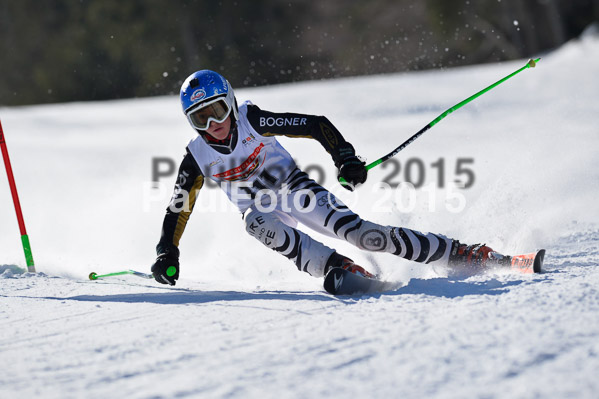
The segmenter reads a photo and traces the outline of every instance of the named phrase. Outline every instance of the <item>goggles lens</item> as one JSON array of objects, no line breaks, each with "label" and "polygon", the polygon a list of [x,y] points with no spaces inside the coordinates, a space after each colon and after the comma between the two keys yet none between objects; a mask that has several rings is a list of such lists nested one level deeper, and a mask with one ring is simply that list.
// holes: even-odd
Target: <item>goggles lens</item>
[{"label": "goggles lens", "polygon": [[224,122],[230,113],[230,108],[222,98],[207,103],[196,109],[191,111],[188,115],[189,120],[194,127],[201,130],[205,130],[209,127],[210,121],[214,121],[218,123]]}]

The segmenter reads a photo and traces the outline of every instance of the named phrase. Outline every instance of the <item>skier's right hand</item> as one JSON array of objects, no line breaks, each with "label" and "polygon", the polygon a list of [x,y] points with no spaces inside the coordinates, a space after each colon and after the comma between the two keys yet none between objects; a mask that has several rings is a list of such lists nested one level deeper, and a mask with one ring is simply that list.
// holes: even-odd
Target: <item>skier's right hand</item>
[{"label": "skier's right hand", "polygon": [[177,257],[175,257],[171,254],[166,253],[158,256],[155,262],[152,266],[151,269],[153,276],[157,282],[164,284],[168,284],[174,286],[179,277],[179,262]]},{"label": "skier's right hand", "polygon": [[365,166],[365,162],[359,159],[357,156],[353,155],[344,159],[338,168],[338,179],[342,178],[346,181],[340,184],[349,191],[353,191],[356,186],[365,182],[367,178],[367,170]]}]

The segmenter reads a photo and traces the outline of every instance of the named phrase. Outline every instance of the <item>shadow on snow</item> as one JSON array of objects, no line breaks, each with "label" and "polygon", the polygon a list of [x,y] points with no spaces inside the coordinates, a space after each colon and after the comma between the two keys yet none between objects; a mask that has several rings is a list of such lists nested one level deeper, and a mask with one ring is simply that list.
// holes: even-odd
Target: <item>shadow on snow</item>
[{"label": "shadow on snow", "polygon": [[90,302],[150,303],[159,304],[198,304],[216,302],[222,302],[257,300],[272,300],[295,301],[305,300],[314,301],[337,301],[341,299],[359,299],[386,296],[415,295],[425,295],[435,297],[455,298],[476,295],[500,295],[508,292],[510,288],[525,282],[521,280],[504,282],[494,279],[478,282],[466,282],[450,278],[435,278],[431,279],[411,279],[409,284],[393,291],[370,293],[351,296],[341,296],[335,297],[325,293],[311,292],[277,291],[246,292],[240,291],[206,291],[171,288],[164,292],[104,295],[81,295],[69,297],[47,297],[43,299],[68,300]]},{"label": "shadow on snow", "polygon": [[408,285],[402,287],[395,291],[384,293],[390,295],[425,295],[439,297],[454,298],[473,295],[500,295],[508,292],[510,287],[518,285],[525,281],[519,280],[503,282],[496,279],[492,279],[479,282],[465,282],[458,279],[446,278],[433,278],[431,279],[411,279]]},{"label": "shadow on snow", "polygon": [[222,302],[256,300],[272,300],[276,299],[290,301],[308,300],[313,301],[321,301],[334,300],[334,297],[327,294],[281,291],[253,292],[231,291],[211,291],[189,290],[169,290],[168,292],[154,293],[123,294],[107,295],[83,295],[61,298],[44,298],[47,299],[53,299],[96,302],[144,303],[165,304],[199,304],[224,301]]}]

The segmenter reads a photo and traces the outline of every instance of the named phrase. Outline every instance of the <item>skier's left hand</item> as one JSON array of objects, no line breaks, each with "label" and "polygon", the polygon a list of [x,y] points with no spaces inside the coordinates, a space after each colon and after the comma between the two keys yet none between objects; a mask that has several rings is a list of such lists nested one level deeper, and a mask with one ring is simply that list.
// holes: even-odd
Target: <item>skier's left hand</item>
[{"label": "skier's left hand", "polygon": [[168,284],[174,286],[179,277],[179,262],[177,258],[172,255],[166,254],[160,254],[157,259],[155,263],[152,265],[151,270],[154,277],[157,282],[164,284]]},{"label": "skier's left hand", "polygon": [[357,185],[365,182],[367,178],[367,170],[365,166],[365,162],[361,161],[357,156],[354,155],[347,158],[343,161],[339,167],[338,172],[338,179],[342,177],[346,180],[347,184],[342,183],[342,186],[352,192]]}]

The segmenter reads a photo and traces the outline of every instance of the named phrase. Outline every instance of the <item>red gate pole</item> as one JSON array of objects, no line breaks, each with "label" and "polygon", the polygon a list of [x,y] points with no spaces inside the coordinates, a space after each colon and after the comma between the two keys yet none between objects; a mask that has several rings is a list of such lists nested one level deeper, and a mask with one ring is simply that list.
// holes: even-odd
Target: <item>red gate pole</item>
[{"label": "red gate pole", "polygon": [[0,120],[0,146],[9,183],[20,230],[21,238],[26,260],[28,271],[36,273],[29,239],[26,230],[19,199],[7,148],[1,122]]}]

